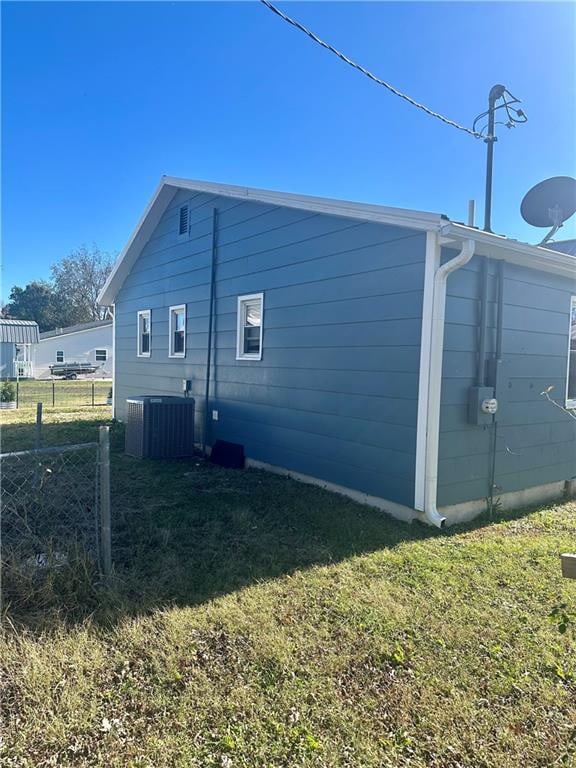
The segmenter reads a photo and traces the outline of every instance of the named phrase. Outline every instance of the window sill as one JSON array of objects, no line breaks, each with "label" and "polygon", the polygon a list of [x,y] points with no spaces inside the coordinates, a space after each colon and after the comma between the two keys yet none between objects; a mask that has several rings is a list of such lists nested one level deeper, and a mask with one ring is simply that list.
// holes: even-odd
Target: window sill
[{"label": "window sill", "polygon": [[150,353],[138,353],[137,356],[139,358],[150,358]]},{"label": "window sill", "polygon": [[261,361],[262,359],[262,355],[250,355],[246,354],[248,355],[237,355],[236,358],[237,361],[241,361],[245,360],[252,361]]},{"label": "window sill", "polygon": [[184,359],[185,357],[185,353],[169,353],[168,357],[172,359],[176,358],[177,359]]}]

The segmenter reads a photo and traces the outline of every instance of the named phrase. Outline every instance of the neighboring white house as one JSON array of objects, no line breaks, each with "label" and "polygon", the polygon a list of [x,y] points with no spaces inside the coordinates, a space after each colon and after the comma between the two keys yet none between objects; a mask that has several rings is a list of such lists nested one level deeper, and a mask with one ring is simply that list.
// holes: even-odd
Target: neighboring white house
[{"label": "neighboring white house", "polygon": [[61,328],[46,332],[40,334],[40,340],[34,351],[34,369],[36,378],[45,378],[50,377],[50,366],[62,363],[89,362],[99,367],[95,376],[105,378],[111,378],[113,370],[112,321],[108,319]]},{"label": "neighboring white house", "polygon": [[34,350],[39,340],[39,328],[35,321],[8,319],[1,318],[0,323],[0,378],[31,378],[35,375],[33,367]]}]

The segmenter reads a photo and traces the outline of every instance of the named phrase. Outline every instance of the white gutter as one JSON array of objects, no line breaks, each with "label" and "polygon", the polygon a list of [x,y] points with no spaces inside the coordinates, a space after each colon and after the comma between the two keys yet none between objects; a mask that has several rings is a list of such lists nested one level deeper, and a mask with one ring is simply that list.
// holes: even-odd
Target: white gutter
[{"label": "white gutter", "polygon": [[576,257],[541,246],[535,246],[492,233],[488,233],[466,225],[449,222],[441,225],[439,229],[440,235],[443,239],[443,244],[454,247],[456,243],[472,238],[476,244],[475,250],[476,254],[513,263],[523,267],[555,273],[573,280],[576,276]]},{"label": "white gutter", "polygon": [[430,335],[430,359],[428,393],[428,416],[426,438],[424,511],[427,522],[440,528],[444,527],[446,520],[437,510],[438,463],[441,392],[444,340],[444,328],[446,301],[446,287],[448,275],[468,263],[474,254],[475,244],[474,239],[466,239],[463,244],[460,253],[452,259],[438,267],[434,276],[433,302]]}]

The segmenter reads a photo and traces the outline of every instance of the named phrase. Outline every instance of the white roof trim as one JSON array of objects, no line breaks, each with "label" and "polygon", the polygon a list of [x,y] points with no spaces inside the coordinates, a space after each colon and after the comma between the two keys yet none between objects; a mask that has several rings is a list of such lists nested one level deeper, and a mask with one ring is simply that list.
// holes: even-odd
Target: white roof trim
[{"label": "white roof trim", "polygon": [[97,298],[98,305],[108,306],[113,304],[117,292],[132,268],[141,251],[156,227],[175,194],[177,188],[167,184],[166,177],[163,177],[146,208],[128,242],[116,261],[113,268]]},{"label": "white roof trim", "polygon": [[447,245],[451,240],[474,239],[478,245],[477,252],[520,264],[573,277],[576,273],[576,258],[559,252],[526,244],[451,222],[440,214],[318,197],[165,176],[161,181],[99,295],[98,304],[105,306],[112,305],[119,289],[177,191],[181,189],[299,209],[419,230],[441,232]]},{"label": "white roof trim", "polygon": [[425,230],[429,228],[431,223],[438,223],[442,218],[439,214],[422,212],[407,209],[395,208],[335,199],[289,193],[210,182],[190,180],[173,177],[164,177],[164,183],[176,188],[247,200],[341,216],[360,219],[364,221],[370,220]]},{"label": "white roof trim", "polygon": [[476,243],[475,253],[530,268],[558,274],[576,281],[576,257],[540,246],[536,246],[525,243],[463,225],[452,223],[446,223],[440,227],[443,245],[448,245],[452,242],[473,239]]},{"label": "white roof trim", "polygon": [[324,198],[209,182],[190,180],[166,176],[162,179],[130,239],[117,260],[115,266],[98,297],[98,303],[105,306],[113,304],[117,292],[177,191],[181,189],[252,201],[369,221],[391,224],[397,226],[426,231],[439,226],[444,219],[438,214],[427,213],[403,209]]},{"label": "white roof trim", "polygon": [[72,331],[67,331],[63,329],[62,333],[55,333],[47,332],[51,334],[49,335],[40,334],[40,338],[39,343],[60,339],[73,335],[103,330],[107,331],[112,328],[114,322],[110,321],[110,323],[94,326],[90,328],[83,329]]}]

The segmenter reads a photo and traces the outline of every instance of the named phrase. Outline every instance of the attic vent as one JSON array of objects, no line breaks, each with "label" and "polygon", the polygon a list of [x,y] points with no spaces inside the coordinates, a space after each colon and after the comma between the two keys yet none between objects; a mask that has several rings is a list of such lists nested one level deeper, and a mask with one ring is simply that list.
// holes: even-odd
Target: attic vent
[{"label": "attic vent", "polygon": [[180,207],[179,212],[179,235],[184,235],[188,233],[188,206],[186,205]]}]

